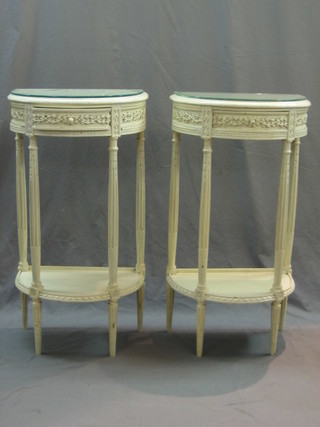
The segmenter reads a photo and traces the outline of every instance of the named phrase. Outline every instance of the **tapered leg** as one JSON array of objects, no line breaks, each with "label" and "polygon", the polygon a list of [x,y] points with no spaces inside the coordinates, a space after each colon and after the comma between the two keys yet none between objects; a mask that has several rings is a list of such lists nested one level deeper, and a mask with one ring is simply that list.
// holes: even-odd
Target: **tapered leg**
[{"label": "tapered leg", "polygon": [[113,300],[109,301],[109,348],[110,356],[113,357],[116,355],[116,348],[117,328],[117,322],[118,306],[118,302],[116,301],[111,301]]},{"label": "tapered leg", "polygon": [[283,299],[281,303],[280,323],[279,328],[280,331],[283,331],[285,322],[286,314],[287,305],[288,301],[288,297],[287,297]]},{"label": "tapered leg", "polygon": [[[18,271],[25,271],[28,269],[27,254],[27,243],[28,239],[27,226],[27,204],[26,181],[25,164],[24,145],[23,134],[16,134],[16,188],[17,220],[19,251],[19,264]],[[26,329],[28,325],[28,296],[20,291],[21,306],[22,310],[22,318],[23,328]]]},{"label": "tapered leg", "polygon": [[27,295],[22,292],[20,292],[20,296],[22,313],[22,320],[23,328],[26,329],[27,329],[28,325],[28,295]]},{"label": "tapered leg", "polygon": [[[145,251],[145,154],[144,147],[145,145],[144,132],[140,132],[137,137],[137,151],[136,174],[136,248],[137,258],[136,269],[137,273],[141,273],[145,276],[145,263],[144,259]],[[137,292],[137,309],[138,331],[142,331],[145,283],[143,284]]]},{"label": "tapered leg", "polygon": [[42,288],[40,277],[41,253],[41,238],[40,215],[40,194],[39,181],[38,158],[38,151],[37,136],[30,136],[29,153],[29,200],[30,222],[30,244],[31,252],[32,274],[32,289],[34,294],[38,293]]},{"label": "tapered leg", "polygon": [[198,301],[197,306],[197,348],[196,353],[197,351],[197,357],[202,357],[203,347],[204,330],[205,318],[205,314],[206,302],[204,301]]},{"label": "tapered leg", "polygon": [[18,233],[19,251],[19,271],[25,271],[28,269],[27,254],[27,243],[28,239],[27,224],[27,200],[26,181],[25,164],[24,145],[23,134],[16,134],[16,188],[17,222]]},{"label": "tapered leg", "polygon": [[206,283],[208,259],[209,244],[210,224],[210,212],[211,190],[211,176],[212,154],[212,139],[204,139],[203,158],[202,176],[201,189],[200,203],[199,226],[199,237],[198,260],[198,280],[197,295],[203,297],[206,289]]},{"label": "tapered leg", "polygon": [[278,335],[281,307],[281,303],[278,301],[274,301],[272,302],[271,315],[271,335],[270,350],[270,354],[273,355],[276,353]]},{"label": "tapered leg", "polygon": [[116,353],[117,316],[118,308],[118,299],[117,297],[119,292],[117,276],[118,268],[118,252],[119,230],[119,206],[118,183],[118,158],[117,154],[118,150],[117,142],[117,138],[110,137],[109,150],[109,172],[108,195],[108,253],[109,275],[109,282],[108,286],[111,297],[109,304],[109,344],[110,356],[114,357]]},{"label": "tapered leg", "polygon": [[138,331],[140,332],[142,331],[143,319],[144,298],[145,286],[145,284],[143,284],[137,292],[137,315]]},{"label": "tapered leg", "polygon": [[205,309],[206,305],[205,300],[206,285],[209,244],[210,220],[211,181],[212,148],[212,139],[204,139],[202,176],[200,203],[199,226],[199,237],[198,260],[198,283],[196,291],[196,294],[198,298],[197,309],[197,356],[202,357],[205,315]]},{"label": "tapered leg", "polygon": [[282,160],[278,196],[277,216],[276,223],[275,250],[274,263],[274,279],[273,290],[276,300],[282,300],[283,298],[282,279],[285,265],[284,266],[286,247],[288,216],[289,188],[290,167],[291,147],[291,142],[287,140],[283,141]]},{"label": "tapered leg", "polygon": [[298,138],[293,141],[292,146],[292,151],[290,165],[290,183],[288,215],[287,231],[284,264],[286,271],[291,273],[291,260],[293,245],[295,224],[298,187],[299,158],[300,141]]},{"label": "tapered leg", "polygon": [[40,216],[40,196],[39,181],[38,158],[38,151],[37,136],[30,136],[29,141],[29,200],[30,222],[30,243],[31,253],[32,275],[32,287],[30,292],[33,302],[34,335],[35,337],[35,348],[36,354],[41,354],[41,301],[39,298],[39,294],[43,287],[40,278],[41,254],[41,239]]},{"label": "tapered leg", "polygon": [[[176,255],[177,245],[178,227],[179,205],[180,162],[180,134],[174,131],[173,133],[172,146],[171,172],[170,179],[169,213],[168,232],[168,257],[167,274],[176,274]],[[174,291],[167,282],[166,294],[167,296],[167,331],[171,333],[172,325],[173,308],[174,298]]]},{"label": "tapered leg", "polygon": [[167,282],[166,290],[167,304],[167,331],[171,333],[172,327],[173,307],[174,303],[174,298],[175,292]]},{"label": "tapered leg", "polygon": [[109,276],[109,288],[111,292],[117,291],[118,285],[117,281],[118,259],[119,226],[119,205],[118,182],[118,153],[117,138],[110,137],[109,150],[109,170],[108,193],[108,254]]},{"label": "tapered leg", "polygon": [[35,351],[37,355],[41,355],[41,343],[42,339],[41,328],[42,308],[42,303],[40,299],[33,299],[33,305],[32,303],[33,309],[34,333],[35,345]]}]

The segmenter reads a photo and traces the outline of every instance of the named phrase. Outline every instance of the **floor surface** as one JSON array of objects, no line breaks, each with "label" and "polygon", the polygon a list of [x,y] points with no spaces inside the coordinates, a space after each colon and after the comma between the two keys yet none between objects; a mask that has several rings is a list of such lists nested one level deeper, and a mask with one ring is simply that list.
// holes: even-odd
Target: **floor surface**
[{"label": "floor surface", "polygon": [[269,357],[269,307],[232,309],[218,307],[208,311],[203,356],[200,360],[195,355],[195,312],[188,312],[177,304],[174,314],[173,332],[169,335],[164,328],[165,314],[163,310],[145,309],[145,330],[140,333],[135,331],[134,311],[124,309],[119,311],[119,327],[116,358],[109,358],[108,350],[107,317],[103,306],[98,309],[93,306],[55,305],[46,306],[44,302],[43,353],[40,357],[34,355],[32,326],[25,331],[20,326],[20,314],[17,309],[1,312],[0,345],[0,425],[5,427],[32,426],[72,427],[127,426],[247,426],[297,426],[315,427],[320,425],[320,325],[300,319],[289,307],[286,331],[279,335],[277,355]]}]

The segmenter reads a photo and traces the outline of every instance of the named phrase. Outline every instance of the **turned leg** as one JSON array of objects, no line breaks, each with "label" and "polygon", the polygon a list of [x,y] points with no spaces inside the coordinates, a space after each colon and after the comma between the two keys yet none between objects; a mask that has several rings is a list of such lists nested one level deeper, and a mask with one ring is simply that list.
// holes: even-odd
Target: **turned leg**
[{"label": "turned leg", "polygon": [[[172,147],[171,172],[170,179],[169,213],[168,232],[168,257],[167,274],[176,274],[176,256],[177,244],[178,226],[179,204],[179,193],[180,171],[180,134],[176,132],[173,132]],[[173,305],[174,301],[174,291],[167,282],[167,289],[166,293],[167,297],[167,329],[169,333],[172,328]]]},{"label": "turned leg", "polygon": [[[137,273],[142,273],[145,278],[145,263],[144,259],[145,253],[145,154],[144,149],[145,141],[143,132],[140,132],[137,137],[137,152],[136,175],[136,248],[137,258],[136,269]],[[143,318],[144,296],[145,285],[143,284],[137,292],[137,311],[138,331],[142,331]]]},{"label": "turned leg", "polygon": [[286,314],[287,305],[288,301],[288,297],[287,297],[283,299],[281,303],[280,323],[279,328],[280,331],[283,331],[285,322]]},{"label": "turned leg", "polygon": [[42,308],[42,303],[40,299],[33,299],[33,304],[32,302],[33,310],[34,331],[35,347],[35,351],[37,355],[41,355],[41,345],[42,337],[41,328]]},{"label": "turned leg", "polygon": [[144,300],[145,284],[143,284],[137,292],[137,315],[138,331],[140,332],[142,331],[143,319],[143,314]]},{"label": "turned leg", "polygon": [[27,295],[22,292],[20,292],[20,297],[22,313],[22,318],[23,328],[26,329],[27,329],[28,325],[28,295]]},{"label": "turned leg", "polygon": [[117,322],[118,306],[118,302],[116,301],[111,300],[110,302],[109,300],[109,348],[110,356],[113,357],[116,355],[116,349],[117,327]]},{"label": "turned leg", "polygon": [[196,348],[197,357],[202,357],[203,348],[204,330],[205,318],[205,314],[206,302],[204,301],[198,301],[197,306],[197,339],[196,337],[197,343],[197,350]]},{"label": "turned leg", "polygon": [[166,288],[166,292],[167,310],[167,331],[170,332],[172,331],[172,324],[173,312],[174,298],[175,292],[167,282]]},{"label": "turned leg", "polygon": [[278,301],[274,301],[272,302],[271,315],[271,327],[270,348],[270,355],[274,355],[276,352],[278,335],[281,307],[281,303]]}]

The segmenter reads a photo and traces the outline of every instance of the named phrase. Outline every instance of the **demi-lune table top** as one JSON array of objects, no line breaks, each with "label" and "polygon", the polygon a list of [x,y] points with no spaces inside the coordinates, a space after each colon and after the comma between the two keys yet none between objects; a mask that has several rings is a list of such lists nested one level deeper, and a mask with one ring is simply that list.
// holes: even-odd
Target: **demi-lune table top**
[{"label": "demi-lune table top", "polygon": [[72,89],[54,88],[50,89],[46,88],[21,88],[12,90],[8,97],[9,101],[31,104],[39,104],[88,105],[96,104],[97,105],[127,103],[146,100],[149,96],[141,89]]},{"label": "demi-lune table top", "polygon": [[297,94],[276,94],[254,93],[238,93],[216,92],[191,92],[175,91],[171,98],[172,101],[177,102],[182,102],[190,104],[220,106],[233,106],[252,107],[257,108],[261,107],[280,108],[309,107],[310,103],[305,96]]}]

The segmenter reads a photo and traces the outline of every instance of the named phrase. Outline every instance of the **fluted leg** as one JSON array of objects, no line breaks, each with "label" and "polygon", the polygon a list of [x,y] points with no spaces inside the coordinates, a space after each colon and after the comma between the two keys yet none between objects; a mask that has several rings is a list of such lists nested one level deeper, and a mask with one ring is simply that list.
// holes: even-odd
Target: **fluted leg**
[{"label": "fluted leg", "polygon": [[24,271],[28,269],[27,254],[27,242],[28,238],[27,225],[27,198],[26,181],[25,164],[24,145],[23,134],[16,134],[15,141],[16,139],[16,187],[17,221],[18,234],[19,252],[19,271]]},{"label": "fluted leg", "polygon": [[[27,225],[27,198],[26,181],[25,164],[24,145],[23,134],[16,134],[15,141],[16,139],[16,194],[17,216],[18,239],[19,247],[19,262],[18,271],[25,271],[28,269],[27,254],[27,242],[28,238]],[[28,296],[20,291],[21,306],[22,310],[22,318],[23,328],[26,329],[28,325]]]},{"label": "fluted leg", "polygon": [[33,305],[32,303],[33,309],[34,333],[35,345],[35,351],[37,355],[41,355],[41,349],[42,335],[41,331],[42,327],[41,325],[42,313],[42,303],[40,299],[33,299]]},{"label": "fluted leg", "polygon": [[109,301],[109,348],[110,356],[113,357],[116,355],[116,348],[117,328],[117,322],[118,306],[118,302],[116,301],[111,301],[113,300]]},{"label": "fluted leg", "polygon": [[38,159],[38,149],[37,138],[34,136],[30,136],[29,153],[29,201],[30,223],[30,241],[31,253],[32,275],[32,286],[30,294],[33,300],[33,313],[34,325],[35,347],[36,354],[41,354],[41,301],[39,298],[39,292],[43,289],[40,278],[41,254],[40,214],[40,193],[39,182]]},{"label": "fluted leg", "polygon": [[273,291],[277,300],[283,300],[282,280],[285,264],[287,234],[288,216],[289,194],[290,171],[291,141],[284,141],[283,144],[282,157],[282,161],[278,197],[277,215],[276,224],[275,251],[274,266],[274,278]]},{"label": "fluted leg", "polygon": [[204,139],[203,160],[202,174],[199,221],[199,238],[198,261],[198,283],[196,291],[196,294],[198,298],[197,309],[197,356],[201,358],[202,354],[204,329],[205,313],[205,298],[209,244],[210,222],[211,181],[212,146],[212,139]]},{"label": "fluted leg", "polygon": [[285,323],[286,313],[287,305],[288,301],[288,297],[287,297],[283,299],[281,303],[281,308],[280,321],[279,330],[282,331],[283,331]]},{"label": "fluted leg", "polygon": [[281,307],[281,303],[278,301],[274,301],[272,302],[271,315],[271,335],[270,350],[270,354],[273,355],[276,353],[278,335]]},{"label": "fluted leg", "polygon": [[[145,141],[143,132],[139,132],[137,139],[137,152],[136,175],[136,248],[137,258],[136,271],[143,274],[145,278],[145,263],[144,259],[145,253],[145,153],[144,149]],[[138,330],[142,331],[143,318],[144,296],[145,284],[137,291],[137,310]]]},{"label": "fluted leg", "polygon": [[[177,244],[178,226],[179,204],[180,167],[180,134],[174,131],[172,141],[172,153],[171,166],[170,185],[169,208],[168,237],[168,257],[167,274],[175,274],[176,270],[176,256]],[[167,329],[170,333],[172,326],[173,305],[174,299],[174,290],[167,283]]]},{"label": "fluted leg", "polygon": [[288,215],[287,230],[286,243],[284,265],[287,271],[291,273],[291,260],[293,245],[295,224],[296,218],[296,210],[298,189],[299,155],[300,143],[300,139],[298,138],[293,141],[292,146],[292,151],[290,165],[290,183]]},{"label": "fluted leg", "polygon": [[137,292],[137,315],[138,331],[140,332],[142,331],[143,321],[143,317],[144,299],[145,285],[143,284]]},{"label": "fluted leg", "polygon": [[119,226],[119,205],[118,182],[118,153],[117,138],[110,137],[109,150],[109,169],[108,192],[108,254],[109,276],[109,288],[111,292],[117,290],[118,285],[117,282],[118,256]]},{"label": "fluted leg", "polygon": [[118,284],[117,280],[118,264],[118,252],[119,230],[119,206],[118,183],[118,154],[117,138],[113,137],[110,137],[109,148],[109,171],[108,194],[108,253],[109,275],[109,282],[108,287],[110,292],[111,298],[109,302],[109,340],[110,356],[114,357],[116,353],[117,316],[118,306]]},{"label": "fluted leg", "polygon": [[197,357],[202,357],[203,347],[204,332],[205,316],[205,311],[206,305],[205,301],[199,301],[197,304],[197,350],[196,348]]},{"label": "fluted leg", "polygon": [[167,309],[167,331],[170,332],[171,332],[172,328],[173,308],[174,302],[174,298],[175,292],[174,291],[168,283],[167,283],[166,287],[166,291]]},{"label": "fluted leg", "polygon": [[28,325],[28,295],[27,295],[22,292],[20,292],[20,297],[22,313],[22,320],[23,328],[26,329],[27,329]]},{"label": "fluted leg", "polygon": [[41,257],[41,243],[40,220],[40,193],[39,182],[38,159],[38,148],[37,139],[34,135],[30,137],[29,154],[30,157],[29,164],[30,171],[29,176],[29,200],[30,222],[30,240],[31,252],[32,272],[33,282],[32,286],[35,291],[41,289],[40,273]]}]

